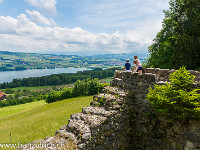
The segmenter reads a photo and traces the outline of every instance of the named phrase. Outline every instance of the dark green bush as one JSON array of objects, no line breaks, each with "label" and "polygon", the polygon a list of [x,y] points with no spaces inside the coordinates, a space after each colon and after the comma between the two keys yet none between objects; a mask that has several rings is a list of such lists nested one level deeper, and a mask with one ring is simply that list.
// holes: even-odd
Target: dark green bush
[{"label": "dark green bush", "polygon": [[198,89],[192,88],[192,83],[194,83],[194,80],[195,76],[191,75],[185,68],[184,66],[177,71],[171,74],[169,78],[171,82],[166,85],[155,85],[154,89],[150,88],[147,96],[147,100],[149,100],[156,111],[164,115],[176,118],[182,118],[186,119],[189,118],[193,118],[200,119],[200,95],[199,93],[200,89]]}]

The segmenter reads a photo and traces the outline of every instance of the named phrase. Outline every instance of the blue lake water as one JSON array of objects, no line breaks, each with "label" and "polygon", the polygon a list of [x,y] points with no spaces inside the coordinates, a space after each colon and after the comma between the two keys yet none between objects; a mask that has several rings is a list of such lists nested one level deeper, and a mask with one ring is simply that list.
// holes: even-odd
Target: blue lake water
[{"label": "blue lake water", "polygon": [[90,70],[86,68],[56,68],[54,69],[34,69],[19,71],[4,71],[0,72],[0,83],[6,82],[10,82],[15,78],[21,78],[19,79],[23,78],[34,77],[39,77],[53,74],[66,73],[75,73],[78,71]]}]

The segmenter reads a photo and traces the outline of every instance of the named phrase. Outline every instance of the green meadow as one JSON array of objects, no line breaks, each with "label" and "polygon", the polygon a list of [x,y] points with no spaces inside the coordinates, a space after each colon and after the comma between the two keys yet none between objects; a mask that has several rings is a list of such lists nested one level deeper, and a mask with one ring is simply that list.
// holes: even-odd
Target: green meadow
[{"label": "green meadow", "polygon": [[82,108],[88,106],[92,100],[93,96],[86,96],[82,97],[78,97],[64,100],[48,104],[44,101],[41,101],[24,104],[13,106],[2,108],[0,108],[0,143],[10,143],[10,132],[11,134],[11,143],[28,143],[50,136],[54,135],[54,132],[64,125],[68,123],[68,119],[70,118],[70,114],[81,112]]},{"label": "green meadow", "polygon": [[98,81],[102,82],[102,81],[107,83],[110,84],[110,81],[114,78],[112,77],[106,77],[108,78],[101,79]]}]

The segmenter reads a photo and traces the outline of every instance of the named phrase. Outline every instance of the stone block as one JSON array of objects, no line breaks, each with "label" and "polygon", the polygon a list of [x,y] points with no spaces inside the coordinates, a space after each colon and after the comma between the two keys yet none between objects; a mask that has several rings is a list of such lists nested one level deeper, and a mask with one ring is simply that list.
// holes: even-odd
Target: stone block
[{"label": "stone block", "polygon": [[81,141],[86,141],[90,139],[91,137],[91,133],[85,133],[86,134],[83,134],[81,139],[83,140]]}]

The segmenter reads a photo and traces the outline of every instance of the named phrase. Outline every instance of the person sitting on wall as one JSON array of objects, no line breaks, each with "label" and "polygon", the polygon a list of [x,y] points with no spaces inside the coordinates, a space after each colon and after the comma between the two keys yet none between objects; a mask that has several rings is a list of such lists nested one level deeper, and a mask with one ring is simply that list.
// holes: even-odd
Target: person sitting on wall
[{"label": "person sitting on wall", "polygon": [[126,61],[124,69],[121,71],[125,70],[128,71],[132,71],[130,70],[131,68],[131,63],[129,63],[129,59],[126,59]]},{"label": "person sitting on wall", "polygon": [[132,69],[133,72],[137,72],[138,68],[136,64],[136,61],[133,61],[134,67]]},{"label": "person sitting on wall", "polygon": [[142,66],[139,59],[138,60],[138,56],[134,56],[135,62],[136,60],[136,65],[138,68],[138,72],[141,73],[142,73]]}]

